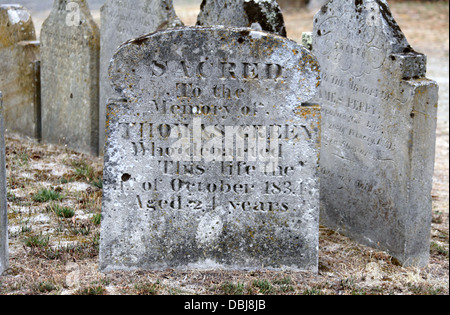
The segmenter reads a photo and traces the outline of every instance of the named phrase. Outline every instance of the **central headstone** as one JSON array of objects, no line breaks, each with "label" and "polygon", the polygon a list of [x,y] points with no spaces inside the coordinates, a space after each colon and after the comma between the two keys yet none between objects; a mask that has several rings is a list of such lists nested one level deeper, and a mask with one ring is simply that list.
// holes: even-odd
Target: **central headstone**
[{"label": "central headstone", "polygon": [[186,28],[159,32],[130,41],[122,46],[111,61],[110,74],[113,88],[122,95],[123,101],[108,104],[107,141],[105,149],[103,216],[100,255],[100,270],[105,271],[120,269],[210,268],[221,267],[230,269],[289,268],[297,270],[318,270],[318,239],[319,185],[318,176],[320,117],[319,108],[308,103],[314,95],[319,81],[319,70],[315,58],[302,46],[281,37],[246,29]]},{"label": "central headstone", "polygon": [[7,200],[6,179],[5,156],[4,128],[3,107],[2,92],[0,92],[0,276],[8,267],[8,236],[7,213]]}]

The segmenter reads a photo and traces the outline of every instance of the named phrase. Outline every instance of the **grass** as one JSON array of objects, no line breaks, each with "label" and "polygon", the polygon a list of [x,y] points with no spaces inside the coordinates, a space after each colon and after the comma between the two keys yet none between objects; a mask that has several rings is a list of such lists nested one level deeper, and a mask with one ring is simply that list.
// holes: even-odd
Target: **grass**
[{"label": "grass", "polygon": [[134,285],[136,292],[137,295],[157,295],[160,291],[161,287],[159,281],[155,282],[157,283],[139,283]]},{"label": "grass", "polygon": [[33,201],[41,203],[52,201],[57,201],[63,199],[61,193],[52,189],[41,189],[32,197]]},{"label": "grass", "polygon": [[269,294],[274,292],[273,286],[272,285],[268,280],[264,279],[262,280],[255,280],[253,283],[253,287],[254,287],[258,290],[260,294]]},{"label": "grass", "polygon": [[75,210],[72,209],[72,208],[64,206],[58,204],[54,204],[47,207],[47,211],[48,210],[54,213],[58,217],[67,219],[75,216]]},{"label": "grass", "polygon": [[245,284],[241,283],[233,284],[235,283],[229,282],[224,282],[220,287],[221,290],[224,295],[243,295],[245,291]]},{"label": "grass", "polygon": [[106,289],[101,285],[93,285],[83,288],[79,289],[75,294],[76,295],[88,295],[86,296],[95,295],[104,295],[106,291]]},{"label": "grass", "polygon": [[432,241],[431,244],[431,252],[434,252],[440,255],[442,255],[448,259],[449,259],[449,253],[448,248],[446,248],[440,244],[436,242]]},{"label": "grass", "polygon": [[91,219],[93,224],[99,226],[101,223],[102,215],[99,213],[97,213],[93,215],[92,219]]},{"label": "grass", "polygon": [[26,247],[35,248],[46,248],[49,244],[49,238],[51,238],[47,235],[44,235],[40,234],[38,235],[31,235],[27,237],[24,239],[24,243]]}]

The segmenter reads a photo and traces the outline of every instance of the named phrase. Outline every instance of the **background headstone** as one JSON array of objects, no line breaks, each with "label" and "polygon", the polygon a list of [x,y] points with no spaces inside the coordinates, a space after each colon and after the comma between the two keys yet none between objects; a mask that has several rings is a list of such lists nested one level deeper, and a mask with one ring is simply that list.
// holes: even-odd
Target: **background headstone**
[{"label": "background headstone", "polygon": [[159,29],[182,26],[181,22],[177,17],[174,10],[172,0],[107,0],[101,9],[101,44],[100,67],[100,123],[99,140],[100,152],[103,152],[105,139],[106,107],[109,98],[117,97],[117,93],[114,93],[110,86],[108,76],[108,69],[110,61],[114,53],[122,43],[142,35],[153,32]]},{"label": "background headstone", "polygon": [[44,22],[41,33],[41,82],[42,112],[42,138],[45,142],[64,145],[73,150],[94,155],[98,154],[98,119],[99,86],[98,88],[100,36],[98,28],[93,20],[87,4],[85,0],[70,1],[66,0],[55,0],[53,8],[48,19]]},{"label": "background headstone", "polygon": [[318,271],[318,231],[319,197],[318,164],[319,156],[320,112],[318,106],[308,105],[316,91],[320,75],[315,58],[299,44],[281,37],[246,29],[215,28],[186,28],[163,31],[133,40],[122,46],[112,60],[110,75],[114,88],[127,101],[111,103],[108,108],[108,127],[104,171],[102,227],[100,251],[100,270],[105,271],[119,269],[158,269],[188,267],[203,269],[221,267],[230,269],[287,268]]},{"label": "background headstone", "polygon": [[27,10],[19,5],[0,5],[0,88],[3,92],[4,102],[5,128],[10,131],[19,133],[26,136],[39,139],[40,137],[40,109],[39,86],[39,44],[36,40],[35,30],[31,16]]},{"label": "background headstone", "polygon": [[2,92],[0,92],[0,275],[7,269],[9,264],[8,261],[8,228],[7,219],[8,221],[7,212],[7,198],[6,179],[5,156],[4,128],[3,106],[2,97]]},{"label": "background headstone", "polygon": [[311,11],[318,11],[322,6],[326,4],[329,0],[310,0],[307,5],[307,9]]},{"label": "background headstone", "polygon": [[276,0],[203,0],[200,13],[197,20],[197,25],[202,26],[207,26],[222,25],[232,27],[250,27],[269,32],[286,37],[287,35],[283,15],[281,9]]},{"label": "background headstone", "polygon": [[323,224],[364,244],[386,251],[405,265],[425,266],[429,259],[430,235],[432,213],[431,194],[434,165],[438,90],[437,84],[425,78],[426,68],[426,57],[411,48],[391,14],[387,4],[384,0],[331,0],[314,17],[313,52],[318,59],[322,72],[322,82],[319,92],[322,114],[321,185],[321,220]]}]

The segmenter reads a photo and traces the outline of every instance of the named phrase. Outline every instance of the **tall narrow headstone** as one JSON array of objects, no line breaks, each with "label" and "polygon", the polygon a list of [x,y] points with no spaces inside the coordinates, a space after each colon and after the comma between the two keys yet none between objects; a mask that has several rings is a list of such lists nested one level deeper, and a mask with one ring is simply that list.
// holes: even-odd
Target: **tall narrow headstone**
[{"label": "tall narrow headstone", "polygon": [[360,242],[388,252],[404,265],[425,266],[429,259],[431,216],[431,191],[434,165],[438,90],[437,84],[425,78],[426,70],[426,57],[412,49],[392,16],[385,0],[330,0],[314,17],[313,52],[318,59],[322,72],[322,82],[319,95],[322,108],[321,193],[321,219],[323,224]]},{"label": "tall narrow headstone", "polygon": [[33,138],[40,138],[40,110],[39,87],[39,68],[36,66],[39,62],[39,42],[36,41],[35,31],[31,16],[27,10],[19,5],[0,5],[0,88],[3,92],[4,101],[5,128],[11,131]]},{"label": "tall narrow headstone", "polygon": [[99,61],[100,37],[98,28],[93,20],[86,1],[82,0],[71,1],[67,0],[55,0],[53,9],[41,29],[41,75],[42,119],[42,137],[45,142],[68,146],[68,148],[79,152],[98,155],[98,147]]},{"label": "tall narrow headstone", "polygon": [[100,123],[99,140],[100,152],[103,152],[105,140],[106,112],[106,108],[109,98],[117,97],[117,93],[114,93],[110,86],[108,76],[108,67],[114,53],[121,44],[131,39],[160,29],[181,26],[183,25],[176,15],[173,6],[172,0],[107,0],[101,9],[101,45],[100,68]]},{"label": "tall narrow headstone", "polygon": [[197,25],[202,26],[207,26],[222,25],[230,27],[250,27],[269,32],[286,37],[287,36],[284,18],[280,7],[276,0],[203,0],[200,13],[197,21]]},{"label": "tall narrow headstone", "polygon": [[221,267],[229,269],[286,268],[305,270],[318,270],[318,256],[319,181],[318,174],[320,119],[319,108],[308,103],[315,94],[320,76],[315,58],[299,44],[281,37],[248,29],[184,28],[159,32],[130,41],[122,46],[111,61],[110,75],[114,89],[122,95],[123,101],[111,103],[108,108],[108,129],[105,149],[103,216],[100,251],[100,269],[104,271],[119,269],[212,268]]},{"label": "tall narrow headstone", "polygon": [[0,92],[0,275],[7,269],[9,264],[8,251],[8,228],[7,219],[8,221],[7,212],[7,199],[6,178],[5,157],[4,124],[3,109],[2,92]]}]

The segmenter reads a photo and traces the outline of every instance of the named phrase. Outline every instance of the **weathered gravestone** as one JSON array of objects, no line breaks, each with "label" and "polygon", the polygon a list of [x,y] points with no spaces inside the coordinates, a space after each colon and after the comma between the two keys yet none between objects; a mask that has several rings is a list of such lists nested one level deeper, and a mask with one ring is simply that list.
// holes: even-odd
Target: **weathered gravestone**
[{"label": "weathered gravestone", "polygon": [[111,88],[108,77],[108,70],[109,64],[113,55],[119,46],[130,39],[149,33],[153,32],[160,28],[167,28],[181,26],[183,25],[176,15],[173,6],[172,0],[107,0],[101,9],[101,43],[100,66],[100,121],[99,140],[100,152],[103,152],[105,140],[106,112],[106,108],[109,98],[118,97]]},{"label": "weathered gravestone", "polygon": [[65,0],[55,0],[53,8],[50,15],[44,23],[41,32],[41,53],[42,139],[46,142],[63,145],[73,150],[94,155],[98,154],[98,112],[99,94],[98,89],[100,36],[98,28],[93,20],[86,1],[82,0],[71,1]]},{"label": "weathered gravestone", "polygon": [[307,5],[307,9],[311,11],[315,11],[319,10],[322,6],[326,4],[329,0],[310,0]]},{"label": "weathered gravestone", "polygon": [[281,37],[244,29],[215,28],[185,28],[159,32],[133,40],[123,45],[112,60],[110,75],[113,87],[127,101],[111,103],[108,108],[108,129],[105,150],[103,216],[100,252],[100,269],[104,271],[117,269],[212,268],[220,266],[228,269],[283,268],[318,270],[318,232],[319,192],[318,171],[320,120],[319,107],[305,104],[314,96],[319,80],[319,71],[315,58],[300,45]]},{"label": "weathered gravestone", "polygon": [[4,95],[4,104],[5,128],[11,131],[33,138],[40,138],[40,109],[39,86],[39,42],[36,41],[35,31],[31,16],[27,10],[19,5],[8,5],[0,5],[0,90],[2,90]]},{"label": "weathered gravestone", "polygon": [[8,267],[8,236],[7,213],[7,200],[6,179],[5,156],[4,127],[3,107],[2,92],[0,92],[0,276]]},{"label": "weathered gravestone", "polygon": [[280,35],[286,37],[287,35],[283,15],[281,9],[276,0],[203,0],[200,13],[197,20],[197,25],[202,26],[206,26],[223,25],[231,27],[250,27]]},{"label": "weathered gravestone", "polygon": [[391,14],[386,2],[382,0],[331,0],[317,14],[314,21],[313,52],[318,59],[322,72],[322,82],[319,93],[322,110],[321,191],[321,219],[324,225],[341,232],[360,242],[388,252],[406,266],[412,265],[425,266],[429,259],[430,234],[432,210],[431,205],[431,191],[434,165],[438,87],[436,83],[425,78],[426,68],[426,57],[411,48]]}]

